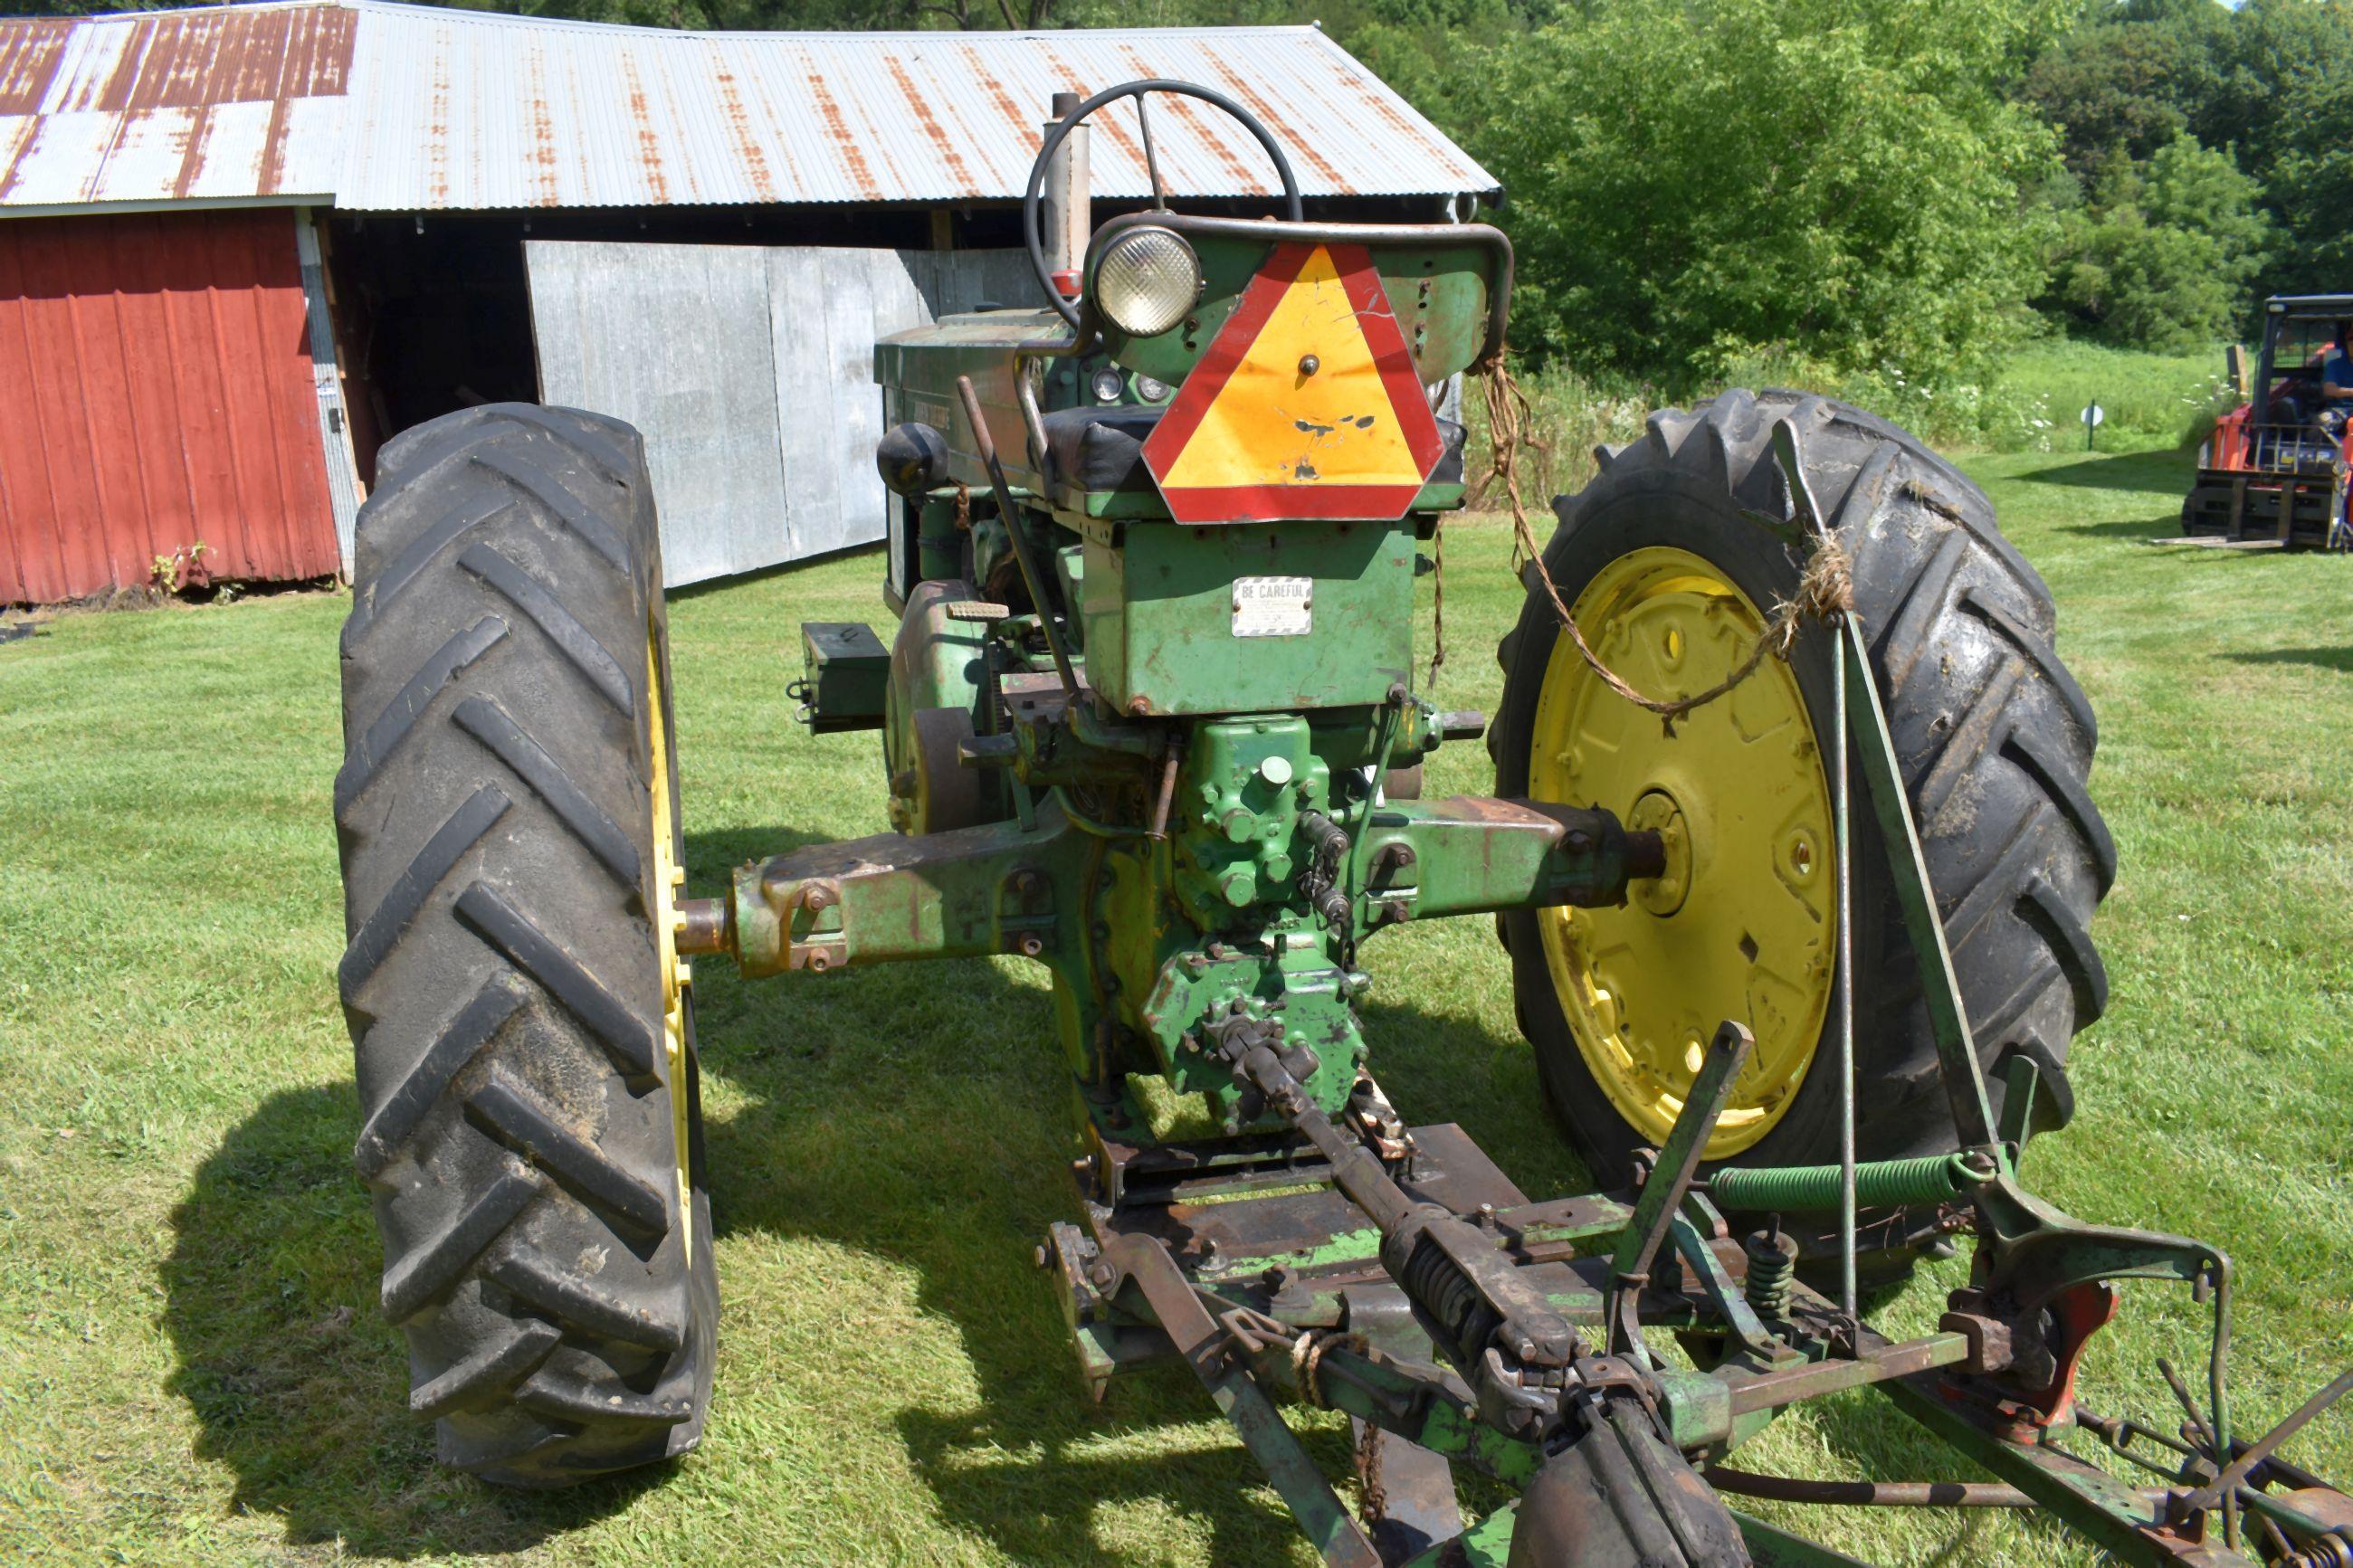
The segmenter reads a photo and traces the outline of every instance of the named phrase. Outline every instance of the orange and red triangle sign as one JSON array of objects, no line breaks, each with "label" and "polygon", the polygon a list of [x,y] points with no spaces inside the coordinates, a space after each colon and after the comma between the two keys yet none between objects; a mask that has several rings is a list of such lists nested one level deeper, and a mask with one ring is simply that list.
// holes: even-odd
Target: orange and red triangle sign
[{"label": "orange and red triangle sign", "polygon": [[1143,446],[1143,457],[1177,522],[1231,523],[1292,519],[1394,520],[1403,515],[1442,457],[1443,440],[1370,256],[1362,245],[1278,243]]}]

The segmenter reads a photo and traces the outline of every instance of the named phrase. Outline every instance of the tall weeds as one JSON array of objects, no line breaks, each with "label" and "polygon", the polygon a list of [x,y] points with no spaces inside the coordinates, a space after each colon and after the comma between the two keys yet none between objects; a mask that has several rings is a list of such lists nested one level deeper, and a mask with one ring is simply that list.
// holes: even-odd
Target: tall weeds
[{"label": "tall weeds", "polygon": [[[1519,457],[1522,493],[1533,508],[1581,488],[1595,474],[1594,448],[1639,440],[1652,409],[1691,405],[1728,386],[1788,387],[1841,399],[1893,421],[1941,450],[2070,450],[2085,445],[2081,410],[2095,401],[2105,414],[2097,439],[2102,447],[2192,445],[2209,432],[2215,416],[2240,401],[2221,374],[2221,353],[2167,357],[2058,341],[2028,346],[1983,381],[1923,377],[1894,365],[1839,375],[1780,356],[1759,354],[1734,363],[1725,378],[1675,388],[1627,377],[1589,377],[1560,364],[1516,374],[1531,405],[1533,439]],[[1474,486],[1490,467],[1482,400],[1473,394],[1464,398],[1471,422],[1469,461]],[[1495,509],[1505,503],[1498,486],[1473,501]]]}]

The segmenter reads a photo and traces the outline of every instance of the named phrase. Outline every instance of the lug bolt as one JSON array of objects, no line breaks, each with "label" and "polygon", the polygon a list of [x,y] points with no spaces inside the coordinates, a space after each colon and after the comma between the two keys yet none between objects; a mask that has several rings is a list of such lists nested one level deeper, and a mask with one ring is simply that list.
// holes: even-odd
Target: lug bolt
[{"label": "lug bolt", "polygon": [[1316,355],[1311,353],[1302,356],[1298,365],[1298,373],[1303,377],[1312,376],[1320,371],[1320,361]]}]

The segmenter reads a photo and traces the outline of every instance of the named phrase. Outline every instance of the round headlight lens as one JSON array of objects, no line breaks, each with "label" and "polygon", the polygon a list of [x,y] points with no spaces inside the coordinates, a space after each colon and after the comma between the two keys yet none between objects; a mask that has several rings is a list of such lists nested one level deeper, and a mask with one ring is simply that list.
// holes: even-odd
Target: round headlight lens
[{"label": "round headlight lens", "polygon": [[1104,248],[1094,272],[1094,306],[1104,317],[1130,337],[1150,337],[1169,331],[1182,321],[1200,297],[1203,282],[1198,260],[1191,247],[1172,230],[1145,226],[1120,235]]}]

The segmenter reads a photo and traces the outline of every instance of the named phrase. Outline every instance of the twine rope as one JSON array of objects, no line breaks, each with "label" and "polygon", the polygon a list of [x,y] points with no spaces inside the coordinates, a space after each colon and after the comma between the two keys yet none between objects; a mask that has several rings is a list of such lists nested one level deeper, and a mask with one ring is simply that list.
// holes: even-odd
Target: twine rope
[{"label": "twine rope", "polygon": [[1702,691],[1672,700],[1655,699],[1640,691],[1601,660],[1589,645],[1550,574],[1529,521],[1517,472],[1521,447],[1545,448],[1531,434],[1534,420],[1530,402],[1509,371],[1507,349],[1484,366],[1483,391],[1489,426],[1490,466],[1478,489],[1482,499],[1500,483],[1508,501],[1515,532],[1514,566],[1523,573],[1531,564],[1558,621],[1586,665],[1609,688],[1629,702],[1660,716],[1671,736],[1675,721],[1734,690],[1756,671],[1768,655],[1787,661],[1805,620],[1832,621],[1853,608],[1852,563],[1837,534],[1822,531],[1803,568],[1796,592],[1778,604],[1741,664],[1722,680]]}]

